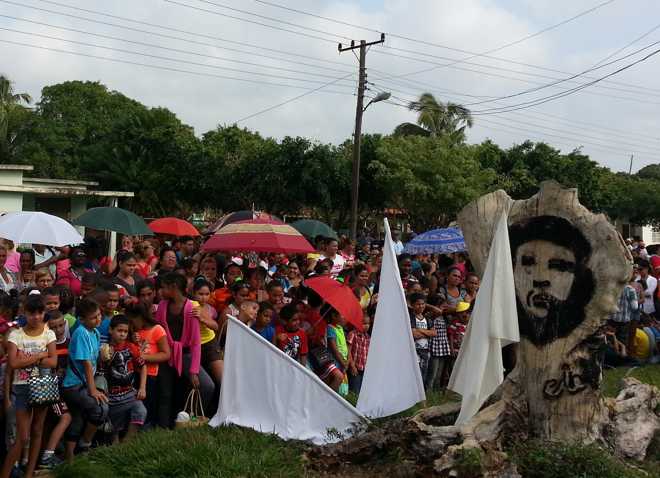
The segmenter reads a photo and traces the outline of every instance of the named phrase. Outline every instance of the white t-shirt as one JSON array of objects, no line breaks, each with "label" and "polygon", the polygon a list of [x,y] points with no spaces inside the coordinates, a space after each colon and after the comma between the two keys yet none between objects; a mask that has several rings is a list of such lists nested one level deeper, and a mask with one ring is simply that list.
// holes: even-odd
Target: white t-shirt
[{"label": "white t-shirt", "polygon": [[[338,275],[344,268],[346,260],[340,254],[336,254],[334,259],[330,259],[333,261],[333,266],[331,270],[331,275],[334,277],[338,276]],[[322,256],[321,256],[320,260],[324,260],[328,257]]]},{"label": "white t-shirt", "polygon": [[[56,337],[54,332],[45,325],[42,334],[35,336],[30,336],[25,333],[23,328],[13,329],[8,336],[8,342],[14,343],[19,351],[24,355],[32,355],[47,351],[49,343],[56,341]],[[37,366],[35,365],[27,368],[15,370],[13,384],[26,384],[28,380],[33,373],[38,373]]]},{"label": "white t-shirt", "polygon": [[[657,279],[649,275],[646,279],[647,289],[643,291],[644,295],[643,312],[646,314],[655,314],[654,298],[657,286]],[[637,282],[640,282],[641,278],[637,278]]]}]

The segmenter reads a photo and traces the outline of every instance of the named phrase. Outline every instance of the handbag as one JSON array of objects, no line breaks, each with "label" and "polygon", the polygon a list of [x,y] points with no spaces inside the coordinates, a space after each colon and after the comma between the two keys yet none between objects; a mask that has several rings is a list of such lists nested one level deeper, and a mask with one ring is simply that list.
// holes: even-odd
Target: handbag
[{"label": "handbag", "polygon": [[27,381],[28,389],[28,402],[30,406],[44,406],[53,404],[59,402],[60,398],[57,375],[52,373],[49,369],[38,368],[40,374],[31,376]]},{"label": "handbag", "polygon": [[325,369],[328,365],[328,364],[333,362],[333,358],[331,356],[327,347],[320,345],[310,348],[309,352],[311,360],[318,369],[321,370]]},{"label": "handbag", "polygon": [[186,400],[183,411],[178,414],[175,424],[175,428],[194,428],[208,424],[209,419],[205,416],[199,390],[192,389],[189,394]]}]

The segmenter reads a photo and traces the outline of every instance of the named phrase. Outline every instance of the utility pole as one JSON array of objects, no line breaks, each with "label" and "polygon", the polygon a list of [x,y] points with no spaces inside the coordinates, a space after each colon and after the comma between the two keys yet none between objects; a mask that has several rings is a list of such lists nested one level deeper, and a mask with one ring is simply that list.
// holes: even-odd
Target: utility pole
[{"label": "utility pole", "polygon": [[632,153],[630,157],[629,176],[632,172],[633,162],[634,155]]},{"label": "utility pole", "polygon": [[340,42],[338,46],[338,51],[341,52],[359,49],[359,78],[357,98],[354,137],[352,174],[351,205],[351,217],[350,238],[356,241],[357,237],[358,207],[360,167],[360,152],[361,138],[362,118],[364,110],[364,93],[366,86],[366,57],[367,47],[372,45],[384,43],[386,34],[382,33],[380,40],[368,43],[363,39],[357,46],[353,40],[350,46],[343,47]]}]

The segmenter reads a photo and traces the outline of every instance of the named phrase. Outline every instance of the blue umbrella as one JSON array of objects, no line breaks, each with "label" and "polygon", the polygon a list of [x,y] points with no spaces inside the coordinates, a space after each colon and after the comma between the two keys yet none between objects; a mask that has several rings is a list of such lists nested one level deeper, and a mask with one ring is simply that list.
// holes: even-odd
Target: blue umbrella
[{"label": "blue umbrella", "polygon": [[448,253],[461,252],[467,250],[462,232],[459,228],[446,228],[444,229],[437,229],[426,232],[417,236],[405,245],[404,252],[411,254],[444,254]]}]

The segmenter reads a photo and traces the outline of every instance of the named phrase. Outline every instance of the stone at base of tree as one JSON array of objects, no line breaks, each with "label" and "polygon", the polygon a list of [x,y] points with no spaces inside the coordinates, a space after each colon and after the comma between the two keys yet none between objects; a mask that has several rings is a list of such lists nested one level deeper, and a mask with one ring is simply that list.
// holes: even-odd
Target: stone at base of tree
[{"label": "stone at base of tree", "polygon": [[649,445],[656,434],[660,434],[660,390],[650,385],[642,383],[633,378],[625,378],[623,389],[615,399],[608,402],[608,407],[610,411],[610,419],[604,431],[605,438],[608,443],[619,456],[640,461],[645,458]]}]

